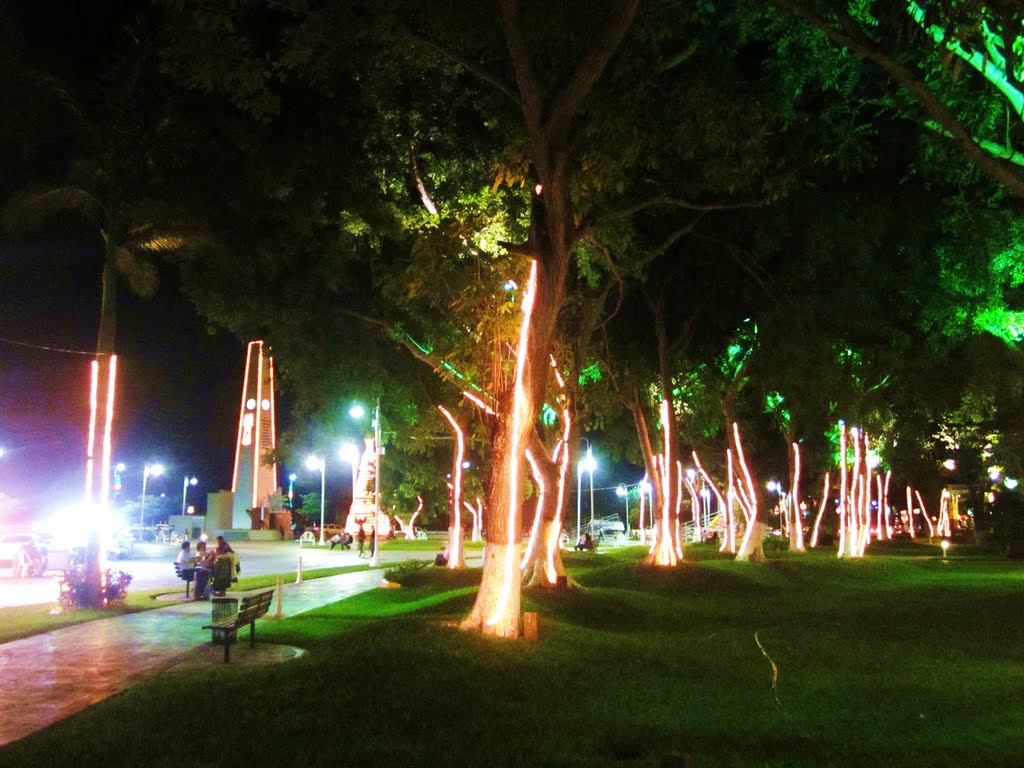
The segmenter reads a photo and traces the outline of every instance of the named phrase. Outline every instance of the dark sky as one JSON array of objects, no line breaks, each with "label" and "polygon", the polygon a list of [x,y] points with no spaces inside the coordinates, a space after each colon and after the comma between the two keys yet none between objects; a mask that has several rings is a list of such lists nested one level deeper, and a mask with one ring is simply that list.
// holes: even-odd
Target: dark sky
[{"label": "dark sky", "polygon": [[[0,242],[0,405],[0,444],[7,450],[0,462],[0,491],[35,505],[52,505],[82,492],[88,417],[89,356],[41,349],[45,347],[91,352],[95,347],[99,308],[101,259],[97,248],[38,241],[24,248]],[[124,494],[132,499],[141,493],[143,463],[161,461],[167,468],[166,478],[151,478],[146,492],[179,494],[185,473],[198,475],[202,492],[229,487],[244,360],[244,345],[223,332],[212,335],[179,294],[174,269],[163,266],[158,294],[146,301],[133,296],[123,285],[119,292],[118,348],[121,355],[114,456],[127,465]]]},{"label": "dark sky", "polygon": [[[88,419],[89,355],[54,350],[75,350],[90,353],[95,349],[99,312],[102,241],[99,232],[84,226],[67,227],[41,228],[35,239],[0,237],[0,448],[0,492],[38,508],[82,497]],[[157,295],[145,300],[134,297],[122,281],[118,297],[119,407],[115,424],[115,459],[126,463],[124,498],[137,498],[141,491],[143,463],[159,461],[167,466],[167,477],[151,480],[146,491],[180,496],[182,479],[187,472],[198,476],[197,501],[206,499],[201,492],[229,488],[245,346],[222,331],[212,336],[179,293],[176,269],[162,264]],[[73,93],[90,94],[116,59],[110,43],[123,37],[128,20],[151,5],[103,2],[84,4],[61,0],[8,0],[0,4],[0,22],[26,68],[67,84]],[[34,118],[25,120],[26,135],[36,137],[22,146],[12,140],[0,149],[0,199],[37,184],[59,185],[74,155],[68,126],[51,111],[28,111]],[[34,79],[9,90],[32,98]],[[19,104],[7,103],[5,114],[18,114]]]}]

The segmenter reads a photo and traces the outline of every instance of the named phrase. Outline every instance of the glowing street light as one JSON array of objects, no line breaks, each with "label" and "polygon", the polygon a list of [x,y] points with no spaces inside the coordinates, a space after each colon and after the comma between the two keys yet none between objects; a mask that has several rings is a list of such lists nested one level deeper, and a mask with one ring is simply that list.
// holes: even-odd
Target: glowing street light
[{"label": "glowing street light", "polygon": [[198,483],[198,479],[194,476],[185,475],[183,481],[182,515],[186,515],[186,506],[187,492],[190,485],[194,486]]},{"label": "glowing street light", "polygon": [[156,463],[154,464],[147,464],[144,466],[142,494],[140,506],[140,525],[144,527],[144,508],[146,496],[146,491],[148,479],[151,475],[156,477],[161,476],[164,472],[164,468],[162,464]]},{"label": "glowing street light", "polygon": [[597,466],[596,460],[594,459],[590,442],[587,438],[581,438],[587,445],[587,451],[586,455],[578,464],[577,511],[577,538],[581,530],[581,492],[582,474],[585,470],[589,473],[590,493],[590,515],[591,531],[593,531],[594,517],[593,478],[593,473]]},{"label": "glowing street light", "polygon": [[1015,490],[1018,486],[1019,483],[1017,479],[1008,477],[1004,481],[1004,486],[1009,490]]},{"label": "glowing street light", "polygon": [[321,477],[320,511],[319,546],[325,546],[324,533],[325,490],[325,473],[326,463],[323,455],[314,453],[308,456],[305,463],[307,468],[311,470],[319,470]]},{"label": "glowing street light", "polygon": [[294,484],[297,478],[297,474],[291,472],[288,477],[289,481],[288,498],[288,506],[290,509],[294,509]]}]

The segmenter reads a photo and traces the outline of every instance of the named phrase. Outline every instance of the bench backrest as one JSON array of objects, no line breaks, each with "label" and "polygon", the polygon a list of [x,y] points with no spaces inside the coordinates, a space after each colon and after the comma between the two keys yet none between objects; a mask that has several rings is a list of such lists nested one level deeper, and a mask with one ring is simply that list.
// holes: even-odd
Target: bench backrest
[{"label": "bench backrest", "polygon": [[239,626],[250,623],[263,616],[268,612],[272,600],[273,590],[243,597],[240,603],[238,613],[234,622]]}]

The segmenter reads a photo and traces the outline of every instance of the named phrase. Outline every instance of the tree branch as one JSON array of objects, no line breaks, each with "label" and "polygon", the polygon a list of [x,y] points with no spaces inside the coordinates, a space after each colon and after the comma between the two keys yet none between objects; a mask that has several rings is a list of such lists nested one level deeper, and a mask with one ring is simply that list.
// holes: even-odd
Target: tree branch
[{"label": "tree branch", "polygon": [[836,10],[842,30],[838,29],[824,17],[794,0],[770,0],[777,6],[793,13],[821,31],[835,43],[847,48],[863,58],[874,63],[897,82],[904,86],[926,111],[952,139],[963,155],[1013,196],[1024,199],[1024,178],[1017,175],[1009,164],[988,154],[975,141],[971,135],[928,87],[923,78],[915,72],[897,62],[893,57],[868,38],[852,18],[841,10]]},{"label": "tree branch", "polygon": [[758,200],[750,201],[698,203],[682,198],[661,194],[656,194],[643,199],[632,205],[613,211],[602,213],[596,213],[589,215],[582,220],[577,230],[577,236],[582,237],[593,228],[605,223],[632,216],[646,209],[659,206],[672,207],[704,213],[716,211],[733,210],[762,207],[767,204],[767,200]]},{"label": "tree branch", "polygon": [[620,0],[594,36],[587,51],[577,65],[569,80],[553,99],[550,112],[545,122],[545,128],[549,136],[565,137],[569,124],[603,72],[609,60],[632,25],[639,7],[639,0]]},{"label": "tree branch", "polygon": [[463,56],[451,48],[419,31],[407,29],[409,36],[414,40],[433,49],[447,59],[461,67],[482,81],[492,86],[511,100],[518,106],[522,106],[518,96],[512,88],[497,76],[486,70],[477,63]]},{"label": "tree branch", "polygon": [[526,120],[529,131],[536,136],[540,129],[540,119],[543,112],[541,92],[536,72],[533,66],[526,40],[521,11],[518,0],[500,0],[500,12],[507,45],[515,73],[519,94],[517,101]]}]

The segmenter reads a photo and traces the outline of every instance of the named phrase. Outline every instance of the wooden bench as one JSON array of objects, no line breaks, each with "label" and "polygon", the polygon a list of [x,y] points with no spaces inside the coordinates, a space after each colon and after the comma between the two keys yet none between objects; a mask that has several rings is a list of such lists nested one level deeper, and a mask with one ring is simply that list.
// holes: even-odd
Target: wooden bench
[{"label": "wooden bench", "polygon": [[179,578],[185,581],[186,585],[186,598],[189,598],[190,592],[190,586],[194,578],[195,570],[194,566],[184,566],[175,560],[174,565],[176,574]]},{"label": "wooden bench", "polygon": [[224,645],[224,662],[229,663],[230,645],[236,640],[238,629],[248,624],[250,628],[250,647],[255,647],[255,623],[257,619],[263,617],[268,612],[273,596],[273,589],[263,592],[243,597],[239,604],[237,613],[203,627],[212,630],[212,643]]}]

